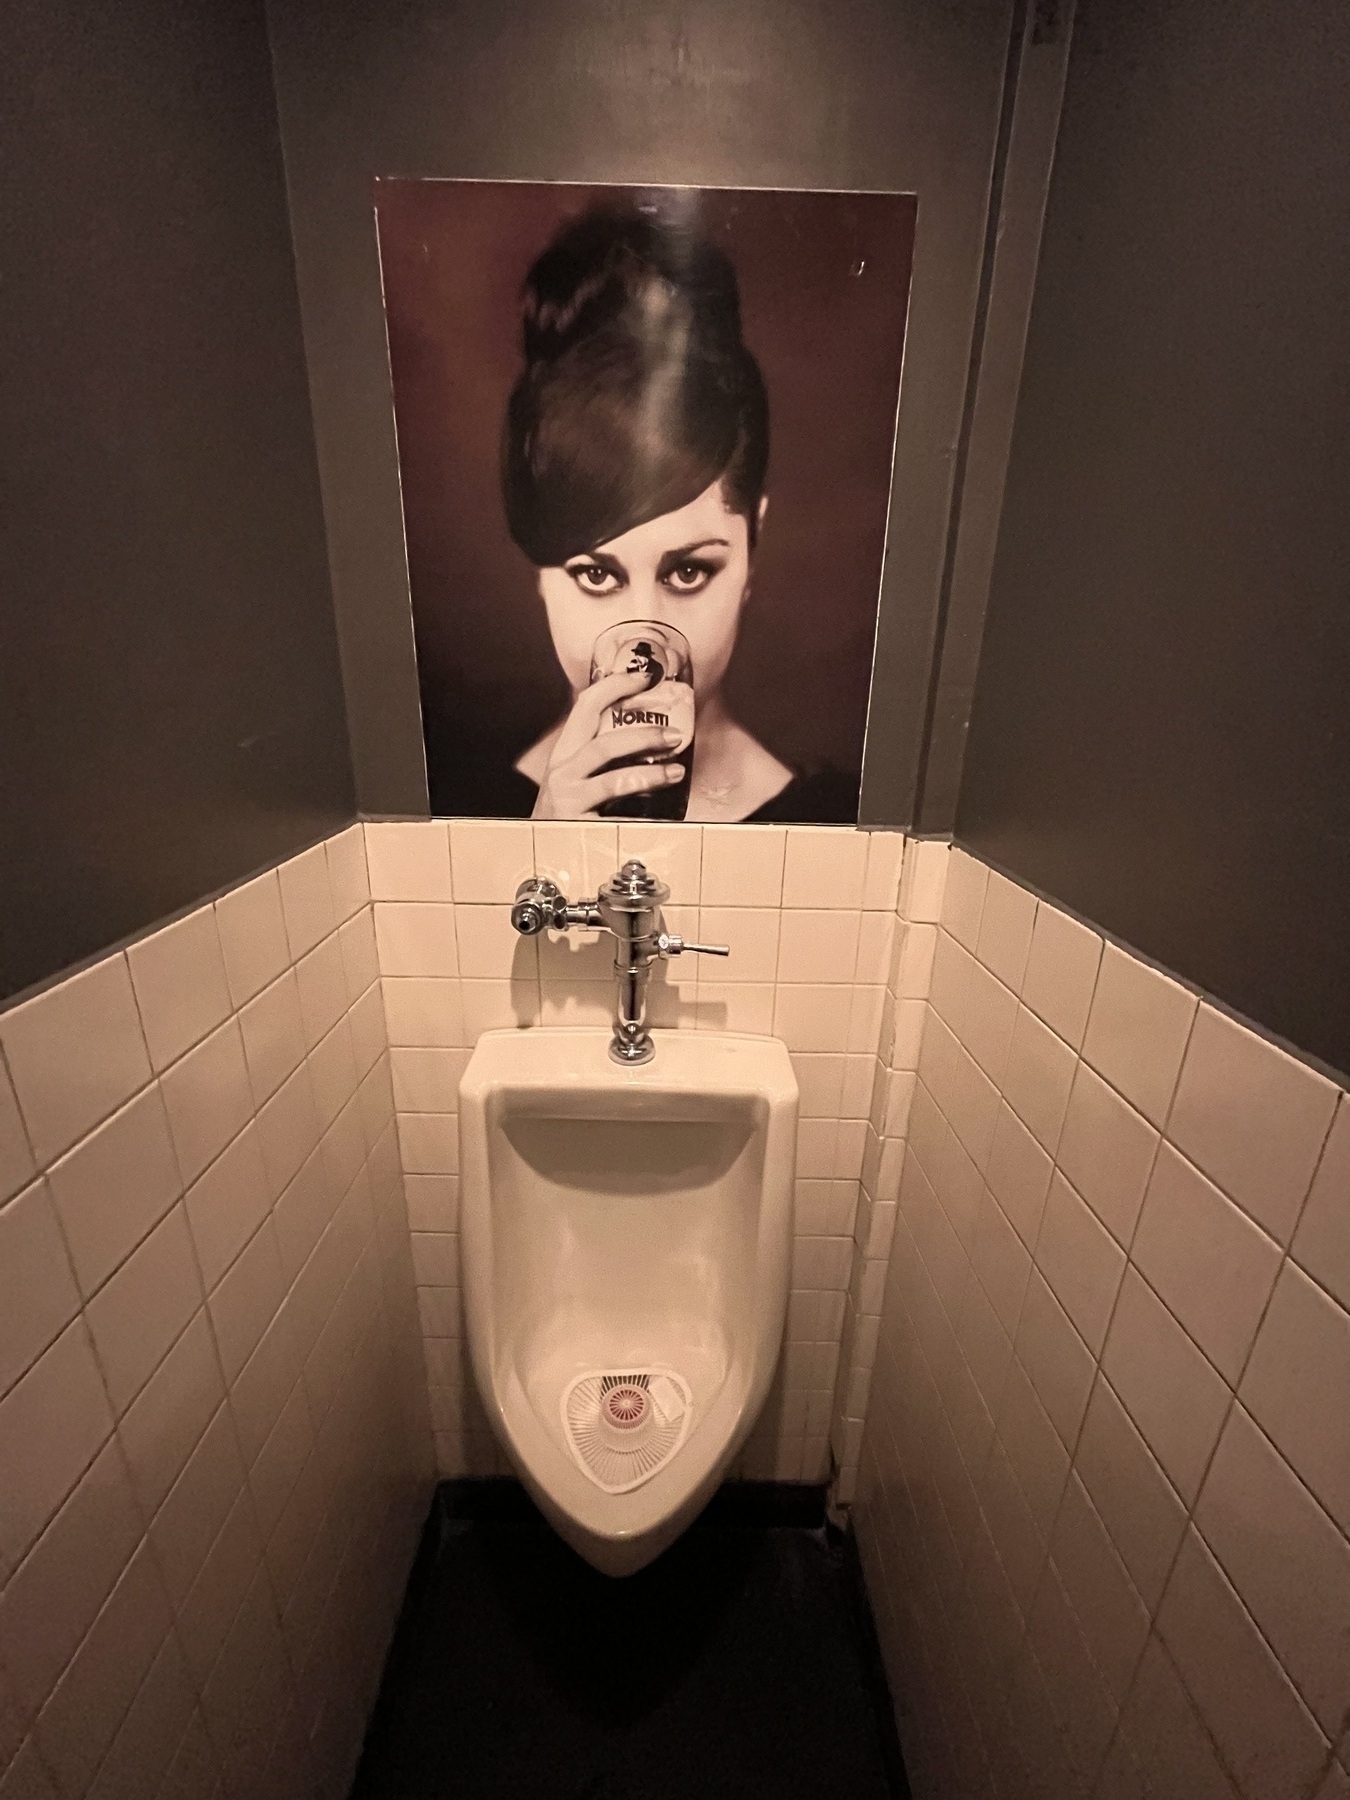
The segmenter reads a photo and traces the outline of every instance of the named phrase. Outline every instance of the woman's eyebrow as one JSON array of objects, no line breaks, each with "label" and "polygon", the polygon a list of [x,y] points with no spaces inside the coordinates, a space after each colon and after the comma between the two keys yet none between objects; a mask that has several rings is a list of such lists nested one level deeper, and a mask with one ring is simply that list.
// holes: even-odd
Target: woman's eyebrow
[{"label": "woman's eyebrow", "polygon": [[599,550],[580,554],[569,559],[564,568],[571,573],[575,567],[597,566],[618,578],[627,580],[627,571],[619,559],[605,552]]},{"label": "woman's eyebrow", "polygon": [[701,549],[708,547],[730,547],[729,540],[718,537],[711,537],[690,543],[664,553],[661,559],[663,563],[675,561],[688,556]]}]

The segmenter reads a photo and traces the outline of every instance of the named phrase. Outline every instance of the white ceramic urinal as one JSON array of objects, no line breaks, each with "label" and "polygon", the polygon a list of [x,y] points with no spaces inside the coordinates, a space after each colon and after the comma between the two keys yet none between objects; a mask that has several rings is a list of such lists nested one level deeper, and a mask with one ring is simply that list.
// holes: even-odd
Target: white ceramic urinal
[{"label": "white ceramic urinal", "polygon": [[798,1092],[787,1051],[777,1039],[659,1031],[654,1061],[626,1068],[611,1060],[609,1029],[489,1032],[479,1039],[460,1086],[461,1242],[469,1340],[477,1385],[495,1428],[529,1490],[561,1535],[598,1569],[615,1576],[634,1572],[660,1553],[697,1515],[741,1446],[765,1400],[779,1352],[788,1288]]}]

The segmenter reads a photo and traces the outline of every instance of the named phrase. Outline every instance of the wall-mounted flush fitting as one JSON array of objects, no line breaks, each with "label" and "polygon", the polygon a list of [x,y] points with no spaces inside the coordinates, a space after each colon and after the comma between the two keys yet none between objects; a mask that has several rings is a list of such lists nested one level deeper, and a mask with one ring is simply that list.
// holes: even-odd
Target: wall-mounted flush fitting
[{"label": "wall-mounted flush fitting", "polygon": [[666,932],[660,907],[669,897],[669,889],[648,872],[643,862],[630,858],[600,890],[595,900],[570,903],[552,881],[540,877],[521,883],[511,910],[511,925],[524,936],[536,936],[546,930],[567,930],[573,926],[608,930],[616,939],[615,967],[618,989],[611,1058],[624,1064],[641,1064],[651,1060],[656,1050],[646,1022],[646,993],[652,962],[688,953],[728,956],[729,946],[686,943],[679,935]]}]

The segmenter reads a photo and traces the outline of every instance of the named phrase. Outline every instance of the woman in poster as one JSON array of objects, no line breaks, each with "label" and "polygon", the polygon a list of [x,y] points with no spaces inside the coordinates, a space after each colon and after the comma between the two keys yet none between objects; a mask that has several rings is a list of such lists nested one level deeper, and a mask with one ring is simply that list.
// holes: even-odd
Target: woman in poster
[{"label": "woman in poster", "polygon": [[721,690],[750,590],[755,547],[768,507],[769,408],[760,369],[742,338],[737,278],[728,257],[695,232],[638,210],[596,209],[565,226],[530,269],[523,300],[524,367],[510,396],[503,445],[503,489],[510,535],[534,565],[555,654],[571,691],[570,710],[501,774],[500,811],[542,818],[670,817],[710,822],[853,818],[857,783],[829,766],[804,775],[779,758],[731,716]]}]

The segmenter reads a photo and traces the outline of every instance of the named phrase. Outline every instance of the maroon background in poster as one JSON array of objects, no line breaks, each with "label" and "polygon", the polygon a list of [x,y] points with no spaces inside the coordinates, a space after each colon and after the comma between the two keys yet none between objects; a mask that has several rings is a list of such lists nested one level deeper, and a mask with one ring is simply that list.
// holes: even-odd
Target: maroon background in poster
[{"label": "maroon background in poster", "polygon": [[[733,713],[778,756],[799,769],[826,764],[860,776],[917,202],[912,195],[716,189],[691,192],[704,232],[730,255],[739,278],[745,339],[762,369],[770,402],[769,510],[755,560],[752,590],[723,692]],[[498,476],[505,402],[519,370],[519,294],[528,267],[564,221],[598,203],[638,198],[645,190],[580,185],[393,179],[376,183],[376,200],[432,812],[468,815],[485,809],[462,772],[488,754],[510,763],[563,713],[569,696],[552,651],[532,567],[507,534]]]}]

